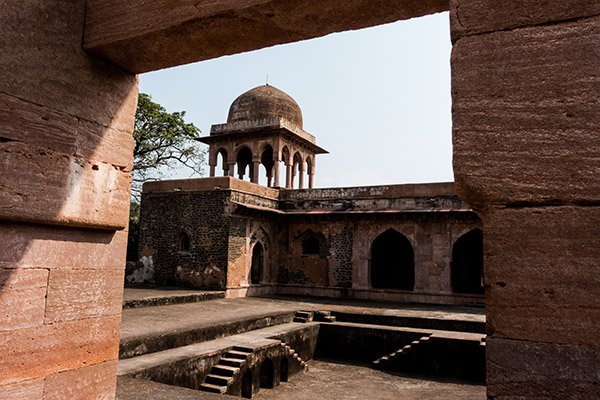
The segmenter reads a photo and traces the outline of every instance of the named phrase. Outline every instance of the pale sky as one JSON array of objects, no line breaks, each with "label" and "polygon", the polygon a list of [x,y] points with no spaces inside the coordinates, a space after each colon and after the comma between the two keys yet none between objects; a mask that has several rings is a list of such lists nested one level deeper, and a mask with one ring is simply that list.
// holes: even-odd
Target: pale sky
[{"label": "pale sky", "polygon": [[[317,137],[317,144],[331,153],[318,156],[316,162],[315,187],[363,186],[368,185],[452,181],[450,70],[450,55],[449,18],[447,12],[362,30],[341,33],[302,42],[274,47],[141,75],[140,91],[149,94],[169,111],[186,111],[186,120],[199,127],[205,136],[210,134],[210,125],[225,123],[229,107],[236,97],[253,87],[265,84],[267,77],[270,84],[282,90],[295,99],[302,109],[305,130]],[[183,178],[191,177],[188,171],[178,171],[169,176]]]}]

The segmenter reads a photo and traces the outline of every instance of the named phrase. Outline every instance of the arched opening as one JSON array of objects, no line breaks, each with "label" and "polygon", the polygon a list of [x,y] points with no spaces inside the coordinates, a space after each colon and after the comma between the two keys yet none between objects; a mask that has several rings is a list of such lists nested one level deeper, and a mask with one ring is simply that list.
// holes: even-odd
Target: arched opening
[{"label": "arched opening", "polygon": [[236,158],[237,172],[238,178],[243,180],[246,175],[246,171],[248,168],[248,174],[249,180],[252,180],[252,152],[248,147],[244,146],[238,152]]},{"label": "arched opening", "polygon": [[274,388],[274,363],[270,358],[266,358],[264,362],[260,365],[260,388]]},{"label": "arched opening", "polygon": [[262,168],[259,179],[259,183],[269,187],[273,186],[273,178],[274,168],[273,153],[274,155],[273,149],[270,145],[266,145],[261,154],[261,165],[265,168]]},{"label": "arched opening", "polygon": [[414,290],[415,279],[414,260],[414,252],[411,243],[406,237],[395,230],[389,229],[377,237],[373,242],[371,247],[370,268],[370,274],[371,286],[374,288],[383,288],[407,290]]},{"label": "arched opening", "polygon": [[481,229],[473,229],[460,237],[455,243],[452,250],[451,273],[451,283],[453,291],[459,293],[484,294],[483,277],[483,233]]},{"label": "arched opening", "polygon": [[252,398],[253,394],[253,382],[252,371],[253,370],[249,369],[243,374],[242,378],[241,391],[241,396],[244,398]]},{"label": "arched opening", "polygon": [[177,251],[182,252],[189,252],[191,247],[191,242],[190,238],[188,234],[184,232],[181,232],[177,235],[176,240],[176,245]]},{"label": "arched opening", "polygon": [[314,234],[309,234],[301,241],[302,251],[302,255],[320,255],[321,245],[319,238]]},{"label": "arched opening", "polygon": [[264,249],[263,245],[258,241],[254,246],[252,252],[252,256],[250,278],[250,284],[260,284],[263,278],[264,256]]},{"label": "arched opening", "polygon": [[222,148],[218,150],[217,155],[216,175],[227,176],[228,174],[228,162],[227,151]]},{"label": "arched opening", "polygon": [[281,359],[280,366],[280,382],[286,382],[288,381],[289,371],[289,362],[287,357],[283,356]]}]

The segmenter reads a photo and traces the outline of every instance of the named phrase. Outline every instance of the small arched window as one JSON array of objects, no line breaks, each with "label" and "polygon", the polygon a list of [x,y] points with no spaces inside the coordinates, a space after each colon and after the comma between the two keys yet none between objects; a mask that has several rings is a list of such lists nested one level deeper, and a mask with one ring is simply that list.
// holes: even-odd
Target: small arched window
[{"label": "small arched window", "polygon": [[180,232],[177,237],[176,240],[176,245],[177,251],[182,252],[189,252],[190,250],[190,238],[188,234],[184,232]]},{"label": "small arched window", "polygon": [[301,247],[302,245],[302,255],[320,255],[320,242],[317,236],[311,234],[302,240]]}]

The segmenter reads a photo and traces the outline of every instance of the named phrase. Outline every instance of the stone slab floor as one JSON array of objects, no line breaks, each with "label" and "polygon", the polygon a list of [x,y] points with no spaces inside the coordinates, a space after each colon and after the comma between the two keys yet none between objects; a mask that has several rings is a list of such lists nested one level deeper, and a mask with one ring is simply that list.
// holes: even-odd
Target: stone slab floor
[{"label": "stone slab floor", "polygon": [[371,369],[365,366],[343,364],[312,359],[309,363],[309,372],[292,376],[290,381],[282,384],[273,389],[262,389],[253,399],[264,400],[317,400],[321,399],[358,400],[467,400],[486,400],[486,386],[461,383],[450,381],[433,381],[391,374]]}]

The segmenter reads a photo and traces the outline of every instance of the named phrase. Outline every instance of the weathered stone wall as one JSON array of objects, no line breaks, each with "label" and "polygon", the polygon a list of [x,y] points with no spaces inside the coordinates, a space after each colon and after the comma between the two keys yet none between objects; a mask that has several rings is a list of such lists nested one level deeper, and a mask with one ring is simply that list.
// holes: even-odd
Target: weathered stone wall
[{"label": "weathered stone wall", "polygon": [[0,399],[114,399],[126,239],[129,191],[129,172],[132,161],[132,129],[137,97],[137,81],[134,75],[88,55],[81,49],[86,0],[2,2],[0,46],[0,226],[0,366]]},{"label": "weathered stone wall", "polygon": [[[452,184],[398,185],[376,187],[304,190],[297,191],[269,189],[232,178],[204,178],[194,182],[190,180],[150,183],[145,186],[142,204],[140,255],[153,260],[158,283],[205,288],[226,289],[228,297],[272,293],[284,293],[321,296],[368,298],[375,300],[427,302],[451,304],[482,304],[481,296],[452,293],[450,267],[453,243],[463,234],[482,225],[479,219],[456,195]],[[394,229],[407,237],[413,247],[416,279],[415,290],[372,289],[369,277],[370,249],[375,238],[388,229]],[[252,284],[250,279],[254,245],[261,243],[264,261],[259,284]],[[207,270],[223,273],[227,277],[221,285],[207,285],[201,280]],[[192,241],[190,252],[177,251],[177,233],[187,231]],[[318,250],[305,253],[302,243],[309,237],[318,242]],[[182,271],[193,271],[181,279]]]},{"label": "weathered stone wall", "polygon": [[[155,280],[157,284],[219,290],[224,290],[227,283],[228,246],[233,246],[235,241],[231,234],[230,222],[226,212],[230,195],[230,191],[199,191],[193,192],[179,191],[168,193],[143,193],[141,205],[139,254],[144,262],[152,264],[155,272]],[[189,250],[182,251],[178,241],[183,233],[189,237]]]},{"label": "weathered stone wall", "polygon": [[484,222],[486,238],[485,266],[487,320],[488,396],[492,399],[587,399],[600,397],[600,336],[593,321],[600,320],[600,307],[598,263],[600,256],[600,110],[597,103],[600,91],[600,2],[589,0],[578,0],[562,2],[464,1],[452,0],[451,5],[451,25],[453,41],[452,68],[454,169],[458,188],[463,198],[479,212]]}]

